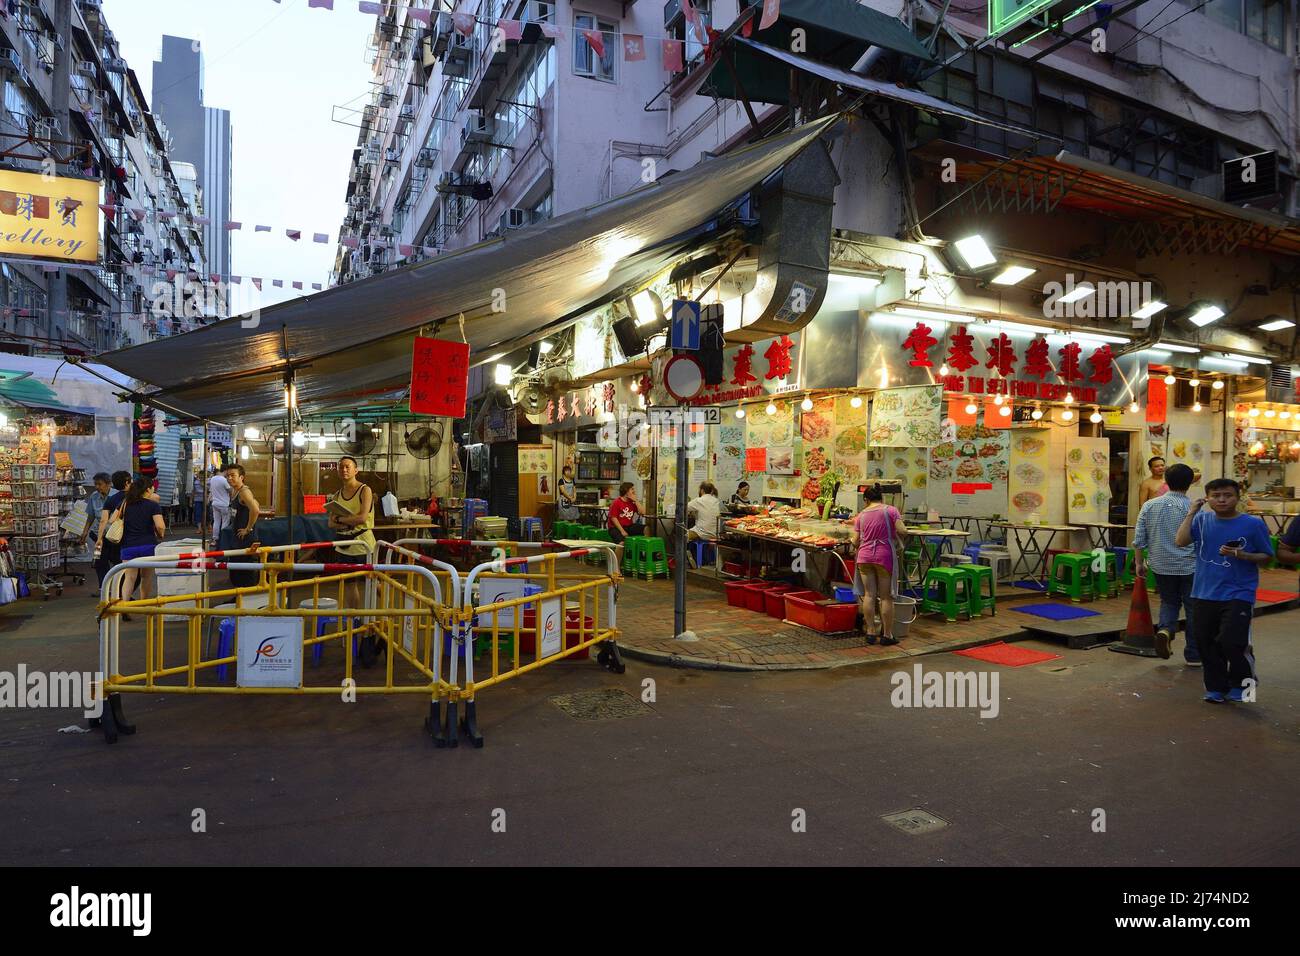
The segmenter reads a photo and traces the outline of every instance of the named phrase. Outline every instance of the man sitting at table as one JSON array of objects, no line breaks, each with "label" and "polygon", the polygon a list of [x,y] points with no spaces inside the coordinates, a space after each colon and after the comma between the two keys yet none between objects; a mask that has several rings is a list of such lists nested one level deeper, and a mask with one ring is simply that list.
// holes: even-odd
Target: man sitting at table
[{"label": "man sitting at table", "polygon": [[624,543],[629,536],[636,536],[644,534],[644,524],[636,498],[634,482],[625,481],[619,485],[619,496],[610,505],[608,514],[607,527],[616,546],[616,564],[621,567],[622,563]]},{"label": "man sitting at table", "polygon": [[1201,666],[1199,651],[1191,637],[1193,608],[1191,597],[1196,560],[1193,546],[1179,547],[1173,542],[1178,529],[1192,506],[1187,494],[1194,476],[1191,467],[1176,463],[1162,476],[1169,487],[1167,492],[1144,503],[1137,520],[1133,543],[1136,557],[1135,568],[1138,577],[1144,577],[1148,563],[1155,574],[1160,601],[1159,617],[1155,637],[1156,652],[1163,658],[1170,658],[1170,645],[1177,633],[1180,606],[1186,613],[1184,657],[1187,666]]}]

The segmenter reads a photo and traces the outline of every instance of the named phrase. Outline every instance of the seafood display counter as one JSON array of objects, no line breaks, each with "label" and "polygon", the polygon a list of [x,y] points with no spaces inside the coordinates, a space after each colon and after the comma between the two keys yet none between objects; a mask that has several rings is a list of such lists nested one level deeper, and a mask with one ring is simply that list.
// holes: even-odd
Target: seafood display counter
[{"label": "seafood display counter", "polygon": [[[852,531],[851,522],[846,520],[823,520],[811,509],[801,509],[781,506],[764,513],[727,518],[723,523],[723,534],[718,543],[720,551],[729,551],[738,557],[743,554],[743,569],[735,576],[749,576],[765,565],[783,569],[791,564],[784,549],[802,548],[809,554],[809,573],[829,582],[837,565],[851,581],[846,557],[851,559]],[[825,555],[815,568],[813,559]]]}]

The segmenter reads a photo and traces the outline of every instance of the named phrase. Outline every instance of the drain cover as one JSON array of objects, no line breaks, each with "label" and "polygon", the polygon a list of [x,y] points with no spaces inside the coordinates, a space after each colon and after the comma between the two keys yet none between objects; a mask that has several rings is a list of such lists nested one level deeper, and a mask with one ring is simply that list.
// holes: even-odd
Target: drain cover
[{"label": "drain cover", "polygon": [[574,719],[588,721],[610,720],[641,716],[650,712],[650,708],[631,695],[616,687],[555,696],[550,699],[558,708]]},{"label": "drain cover", "polygon": [[897,829],[910,834],[919,834],[931,832],[947,827],[948,822],[922,809],[911,809],[882,815],[881,819]]}]

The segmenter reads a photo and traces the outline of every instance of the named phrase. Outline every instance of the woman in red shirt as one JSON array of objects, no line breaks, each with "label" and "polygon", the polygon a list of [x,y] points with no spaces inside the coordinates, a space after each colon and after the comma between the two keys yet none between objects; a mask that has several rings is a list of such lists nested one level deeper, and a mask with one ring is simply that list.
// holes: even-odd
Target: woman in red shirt
[{"label": "woman in red shirt", "polygon": [[608,514],[607,527],[616,545],[616,562],[621,568],[623,555],[623,547],[627,537],[644,533],[644,525],[636,498],[634,483],[625,481],[619,485],[619,496],[611,503]]}]

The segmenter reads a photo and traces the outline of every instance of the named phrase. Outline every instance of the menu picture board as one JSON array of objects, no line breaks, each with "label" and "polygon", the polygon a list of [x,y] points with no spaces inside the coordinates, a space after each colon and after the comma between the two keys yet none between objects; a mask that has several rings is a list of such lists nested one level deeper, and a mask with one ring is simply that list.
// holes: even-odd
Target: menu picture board
[{"label": "menu picture board", "polygon": [[1008,490],[1009,516],[1012,521],[1024,522],[1033,514],[1043,515],[1047,500],[1050,470],[1049,465],[1049,450],[1050,438],[1048,430],[1044,429],[1017,429],[1011,433]]},{"label": "menu picture board", "polygon": [[1108,522],[1111,493],[1109,481],[1109,441],[1105,438],[1091,438],[1073,437],[1067,442],[1066,459],[1067,520],[1072,523],[1093,523]]},{"label": "menu picture board", "polygon": [[717,434],[717,444],[715,448],[715,478],[722,482],[737,482],[742,478],[744,453],[744,425],[723,424],[719,428]]},{"label": "menu picture board", "polygon": [[870,441],[871,447],[932,447],[940,443],[943,400],[943,385],[880,390],[876,394],[872,403]]},{"label": "menu picture board", "polygon": [[544,445],[520,445],[518,449],[518,470],[520,474],[547,474],[551,473],[552,450],[550,446]]},{"label": "menu picture board", "polygon": [[868,470],[866,425],[867,407],[865,400],[861,400],[858,407],[853,407],[851,396],[838,396],[835,402],[834,436],[832,443],[835,467],[842,477],[844,484],[856,486],[866,478]]},{"label": "menu picture board", "polygon": [[926,500],[929,508],[938,510],[942,514],[981,516],[1001,515],[1005,513],[1008,490],[1010,429],[990,429],[982,424],[957,426],[954,441],[937,445],[931,449]]},{"label": "menu picture board", "polygon": [[1193,470],[1193,482],[1188,495],[1194,498],[1204,495],[1203,484],[1209,469],[1212,437],[1210,423],[1183,424],[1180,420],[1173,429],[1167,444],[1166,468],[1175,464],[1185,464]]}]

